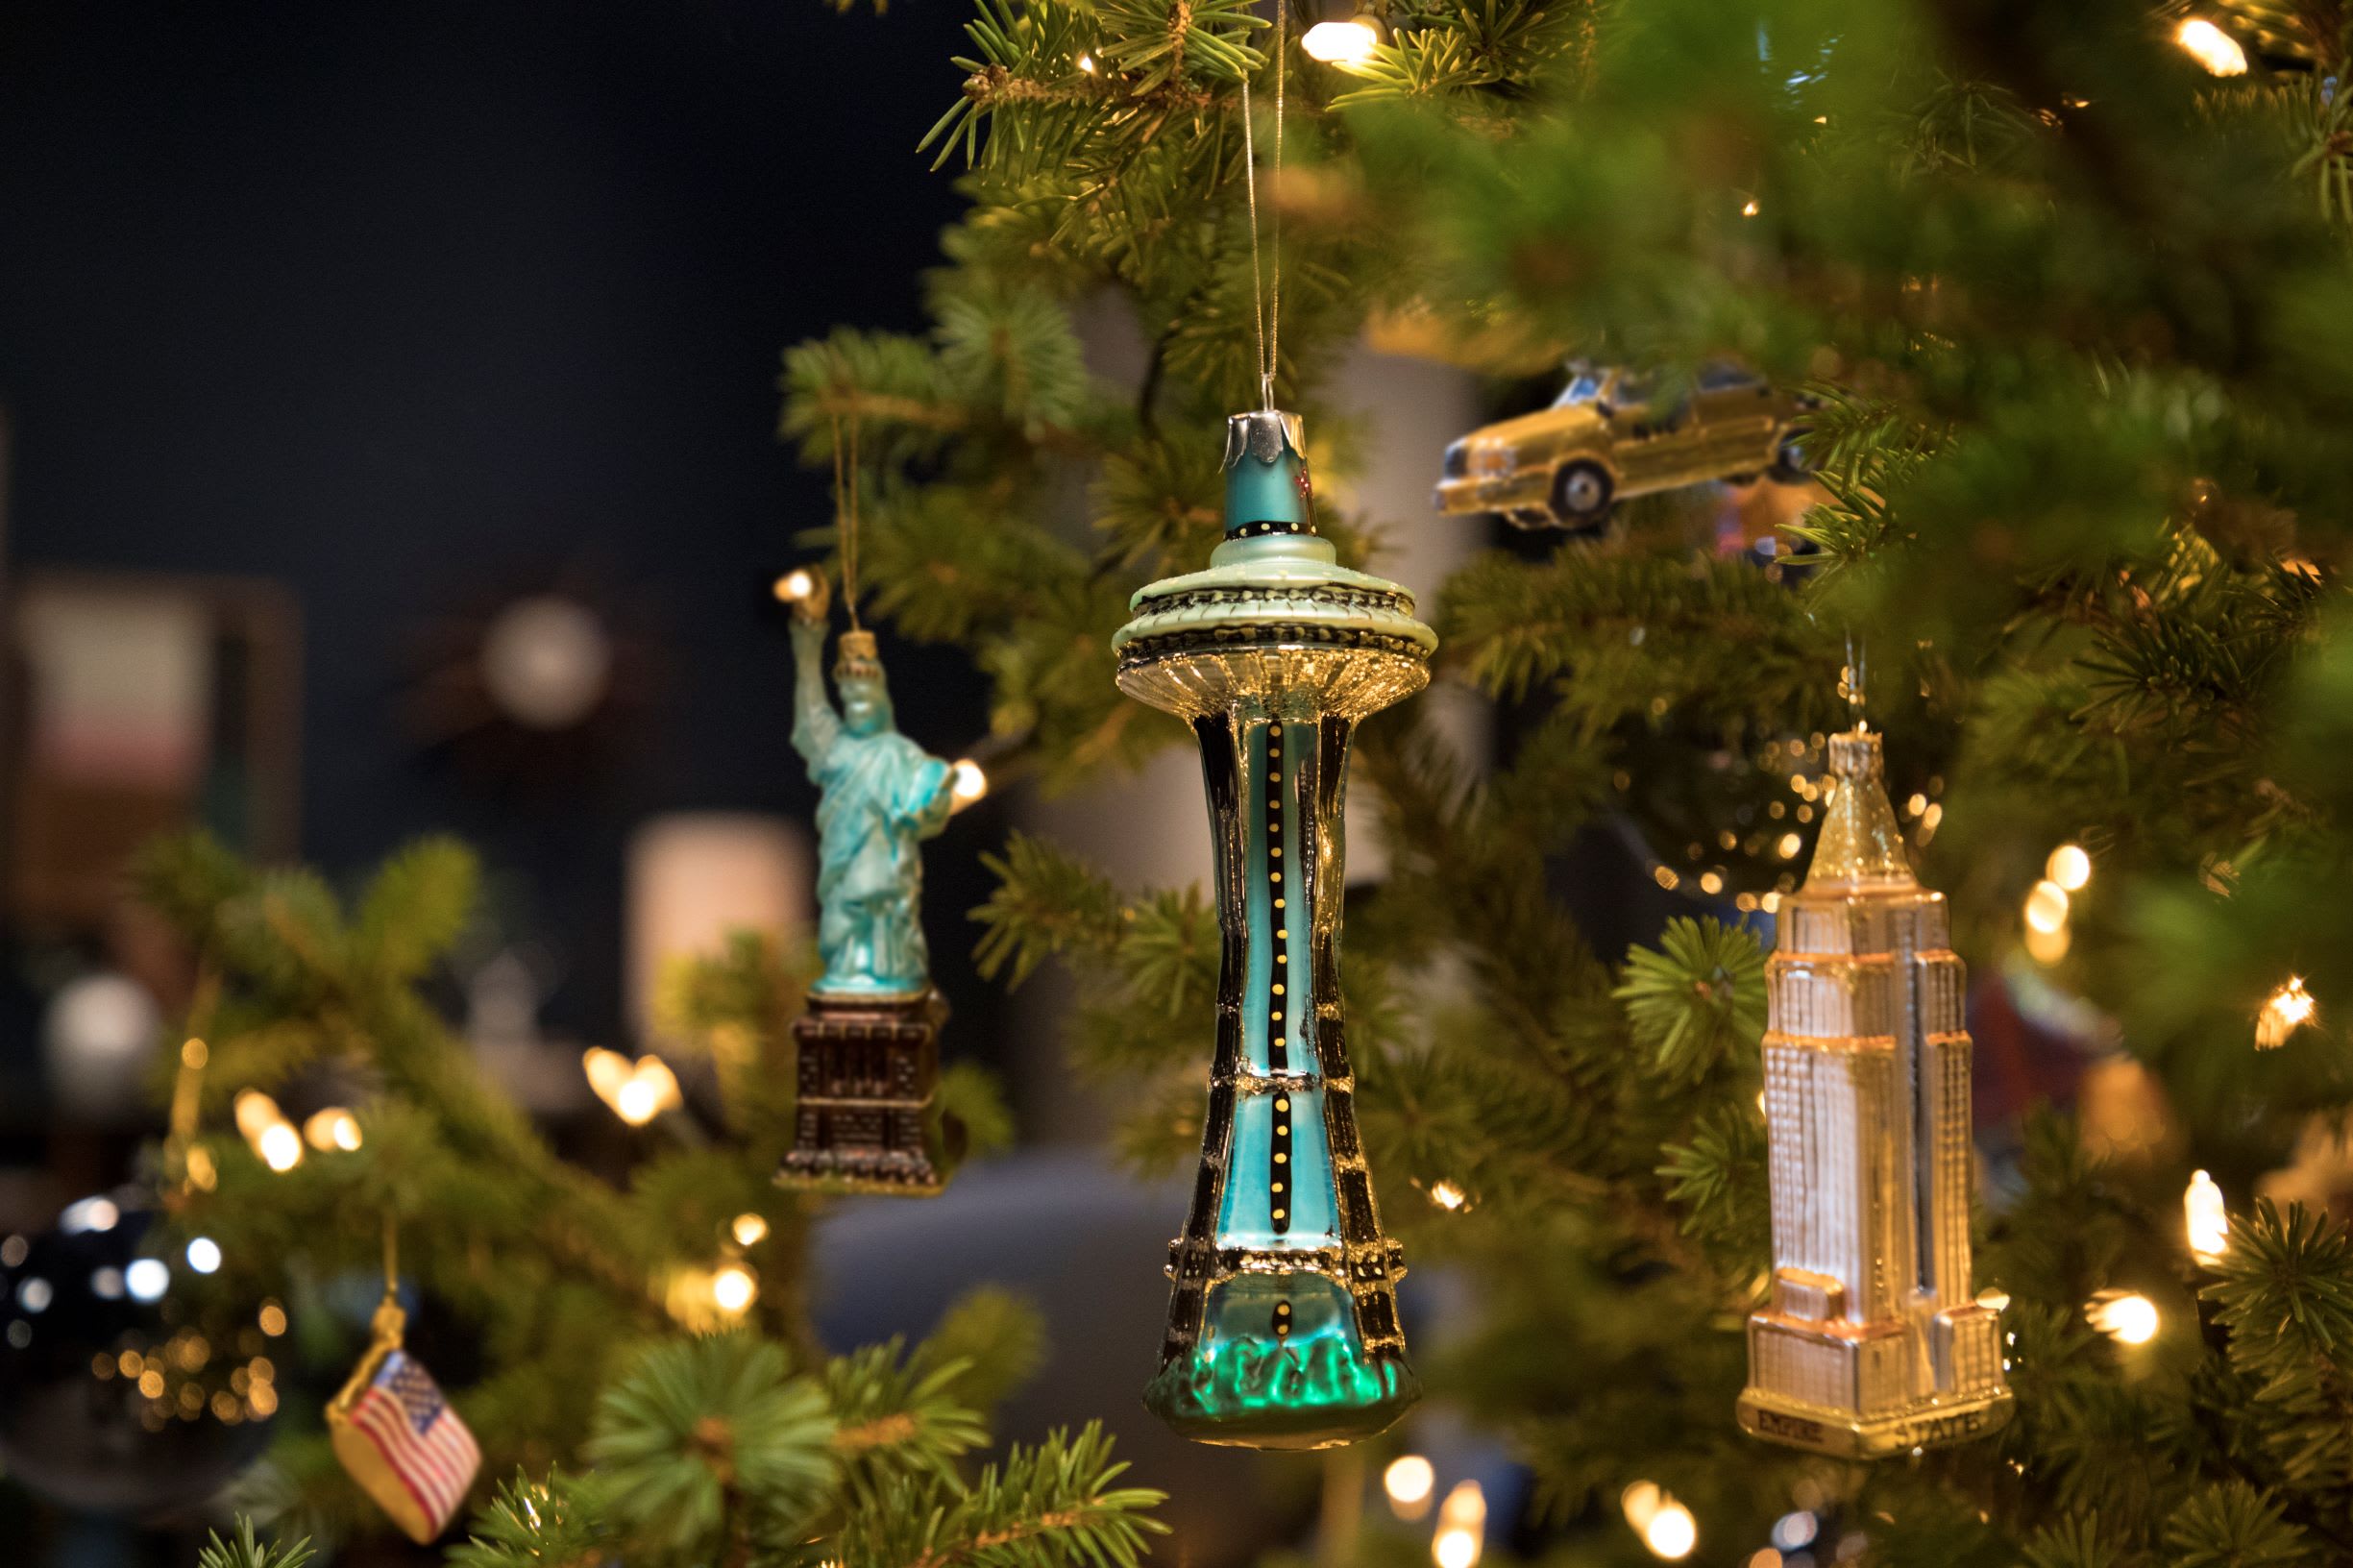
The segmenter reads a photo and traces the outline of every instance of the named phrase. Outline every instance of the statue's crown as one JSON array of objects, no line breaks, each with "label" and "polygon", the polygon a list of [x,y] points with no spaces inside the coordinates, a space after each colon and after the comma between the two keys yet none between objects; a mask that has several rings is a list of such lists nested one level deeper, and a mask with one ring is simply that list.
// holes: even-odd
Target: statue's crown
[{"label": "statue's crown", "polygon": [[875,634],[862,629],[851,629],[840,633],[833,677],[837,680],[857,679],[882,680],[885,673],[880,659]]}]

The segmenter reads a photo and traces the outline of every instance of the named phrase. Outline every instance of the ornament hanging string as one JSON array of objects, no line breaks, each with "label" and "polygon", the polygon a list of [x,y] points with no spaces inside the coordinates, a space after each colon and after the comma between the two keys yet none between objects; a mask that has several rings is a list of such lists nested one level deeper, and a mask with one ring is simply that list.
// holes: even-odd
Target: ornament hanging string
[{"label": "ornament hanging string", "polygon": [[[1267,270],[1272,287],[1262,278],[1257,194],[1256,159],[1250,83],[1246,73],[1241,82],[1245,145],[1245,191],[1250,232],[1254,307],[1262,407],[1271,412],[1275,406],[1275,382],[1278,370],[1282,267],[1280,199],[1273,204],[1270,263]],[[1284,131],[1288,0],[1278,0],[1274,55],[1275,89],[1272,173],[1280,182]]]},{"label": "ornament hanging string", "polygon": [[1867,649],[1860,646],[1855,634],[1850,629],[1845,638],[1846,661],[1840,676],[1839,694],[1848,703],[1857,730],[1868,731],[1869,723],[1866,712],[1867,697]]},{"label": "ornament hanging string", "polygon": [[858,611],[859,480],[858,441],[859,421],[853,416],[847,423],[846,457],[844,437],[844,421],[838,409],[830,413],[834,476],[834,500],[843,566],[843,595],[851,630],[862,630]]}]

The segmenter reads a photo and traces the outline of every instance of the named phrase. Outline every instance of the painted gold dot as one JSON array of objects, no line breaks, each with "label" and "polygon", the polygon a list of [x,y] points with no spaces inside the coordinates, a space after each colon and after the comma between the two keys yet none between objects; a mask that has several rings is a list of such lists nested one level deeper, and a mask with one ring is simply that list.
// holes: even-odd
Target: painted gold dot
[{"label": "painted gold dot", "polygon": [[1275,1108],[1278,1112],[1287,1112],[1289,1105],[1287,1098],[1280,1098],[1276,1101]]},{"label": "painted gold dot", "polygon": [[1285,907],[1285,899],[1281,897],[1277,897],[1274,901],[1274,907],[1281,909]]},{"label": "painted gold dot", "polygon": [[1279,846],[1275,846],[1269,851],[1274,857],[1279,858],[1283,855],[1283,849]]},{"label": "painted gold dot", "polygon": [[1278,1124],[1275,1128],[1275,1133],[1279,1136],[1288,1136],[1290,1130],[1287,1124]]},{"label": "painted gold dot", "polygon": [[1276,1152],[1273,1157],[1274,1162],[1279,1164],[1287,1164],[1287,1154],[1281,1152]]},{"label": "painted gold dot", "polygon": [[1275,961],[1279,964],[1287,964],[1287,954],[1278,954]]},{"label": "painted gold dot", "polygon": [[1287,1314],[1292,1311],[1291,1304],[1287,1301],[1278,1303],[1275,1311],[1281,1314]]},{"label": "painted gold dot", "polygon": [[1281,1209],[1276,1209],[1272,1211],[1272,1218],[1276,1220],[1286,1219],[1287,1212]]},{"label": "painted gold dot", "polygon": [[1285,987],[1279,983],[1274,985],[1272,989],[1274,993],[1278,995],[1284,994]]},{"label": "painted gold dot", "polygon": [[1287,940],[1288,933],[1287,928],[1279,928],[1276,934],[1277,940]]},{"label": "painted gold dot", "polygon": [[1271,1191],[1279,1193],[1285,1189],[1284,1184],[1280,1182],[1275,1182],[1271,1184]]}]

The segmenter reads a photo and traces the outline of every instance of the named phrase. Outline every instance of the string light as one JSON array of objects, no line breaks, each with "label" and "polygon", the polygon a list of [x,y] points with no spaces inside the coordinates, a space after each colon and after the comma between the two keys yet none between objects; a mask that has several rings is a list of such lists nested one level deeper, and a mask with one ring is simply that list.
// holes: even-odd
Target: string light
[{"label": "string light", "polygon": [[2071,894],[2084,888],[2092,877],[2092,864],[2088,853],[2078,845],[2066,843],[2052,850],[2047,861],[2046,871],[2047,877],[2064,891]]},{"label": "string light", "polygon": [[1392,1511],[1400,1519],[1418,1520],[1428,1512],[1434,1488],[1434,1468],[1427,1458],[1417,1455],[1405,1455],[1390,1462],[1383,1471],[1383,1485]]},{"label": "string light", "polygon": [[2282,1046],[2295,1030],[2313,1021],[2316,1016],[2316,1003],[2306,989],[2300,976],[2292,976],[2267,997],[2257,1017],[2254,1041],[2258,1048],[2270,1049]]},{"label": "string light", "polygon": [[816,578],[806,569],[797,569],[777,578],[772,588],[777,600],[788,603],[797,603],[808,600],[815,590]]},{"label": "string light", "polygon": [[1655,1556],[1666,1560],[1679,1560],[1690,1555],[1696,1546],[1698,1534],[1695,1517],[1685,1506],[1670,1498],[1642,1531],[1644,1544]]},{"label": "string light", "polygon": [[2066,926],[2071,910],[2068,892],[2055,881],[2047,879],[2035,884],[2024,903],[2024,919],[2030,929],[2048,934],[2055,933]]},{"label": "string light", "polygon": [[2211,74],[2220,78],[2246,74],[2248,62],[2244,50],[2236,40],[2210,20],[2191,16],[2180,23],[2174,34],[2175,42]]},{"label": "string light", "polygon": [[266,1165],[275,1172],[283,1173],[299,1165],[304,1156],[302,1136],[270,1095],[256,1090],[241,1090],[233,1103],[233,1115],[239,1131]]},{"label": "string light", "polygon": [[712,1279],[712,1299],[723,1314],[738,1317],[748,1309],[757,1296],[757,1284],[750,1272],[739,1264],[729,1264],[720,1269]]},{"label": "string light", "polygon": [[1654,1555],[1667,1560],[1680,1560],[1695,1549],[1698,1535],[1696,1520],[1688,1508],[1653,1482],[1639,1480],[1623,1489],[1620,1500],[1625,1518]]},{"label": "string light", "polygon": [[1096,74],[1098,70],[1097,63],[1090,53],[1083,52],[1077,57],[1076,63],[1081,71],[1090,74]]},{"label": "string light", "polygon": [[1452,1212],[1461,1211],[1468,1205],[1468,1196],[1464,1189],[1450,1181],[1440,1180],[1431,1186],[1428,1195],[1434,1206]]},{"label": "string light", "polygon": [[300,1164],[304,1156],[301,1137],[291,1123],[282,1121],[267,1127],[256,1141],[257,1152],[272,1171],[282,1173],[291,1170]]},{"label": "string light", "polygon": [[2205,1169],[2194,1170],[2184,1195],[2185,1220],[2189,1249],[2198,1262],[2210,1265],[2220,1262],[2228,1246],[2229,1222],[2222,1191]]},{"label": "string light", "polygon": [[1465,1480],[1451,1489],[1439,1507],[1437,1529],[1433,1540],[1432,1556],[1437,1568],[1475,1568],[1483,1553],[1486,1507],[1482,1489],[1476,1481]]},{"label": "string light", "polygon": [[1347,21],[1325,21],[1309,28],[1301,39],[1301,47],[1309,57],[1322,62],[1345,67],[1360,65],[1372,58],[1379,44],[1379,36],[1376,26],[1368,19],[1360,16]]},{"label": "string light", "polygon": [[2045,932],[2029,927],[2025,934],[2025,945],[2029,954],[2036,962],[2046,966],[2055,965],[2066,956],[2071,945],[2071,932],[2065,924],[2054,931]]},{"label": "string light", "polygon": [[747,1247],[754,1246],[769,1234],[769,1225],[763,1216],[752,1213],[747,1213],[737,1216],[732,1223],[731,1232],[738,1244]]},{"label": "string light", "polygon": [[1760,211],[1760,206],[1756,199],[1752,197],[1746,200],[1741,209],[1742,217],[1752,218],[1758,215]]},{"label": "string light", "polygon": [[678,1084],[670,1066],[657,1056],[650,1054],[633,1062],[621,1053],[601,1047],[591,1047],[583,1056],[583,1067],[593,1090],[627,1124],[640,1127],[682,1103]]},{"label": "string light", "polygon": [[303,1136],[311,1147],[322,1152],[357,1150],[361,1145],[362,1136],[358,1122],[351,1111],[338,1107],[329,1107],[314,1114],[304,1123]]},{"label": "string light", "polygon": [[2112,1289],[2099,1292],[2085,1307],[2086,1317],[2093,1327],[2123,1345],[2141,1345],[2154,1339],[2162,1321],[2155,1304],[2140,1293]]}]

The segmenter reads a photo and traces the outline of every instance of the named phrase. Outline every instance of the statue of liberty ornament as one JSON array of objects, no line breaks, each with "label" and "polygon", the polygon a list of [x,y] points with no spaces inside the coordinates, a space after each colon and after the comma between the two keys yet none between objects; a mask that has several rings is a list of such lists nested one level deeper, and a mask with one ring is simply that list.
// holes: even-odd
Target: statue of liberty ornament
[{"label": "statue of liberty ornament", "polygon": [[2013,1407],[2003,1375],[1998,1294],[1973,1294],[1970,1223],[1972,1041],[1963,1025],[1964,965],[1950,949],[1947,901],[1915,880],[1883,782],[1880,737],[1861,724],[1826,744],[1833,789],[1805,885],[1778,909],[1776,949],[1767,964],[1769,1024],[1763,1041],[1774,1266],[1769,1302],[1748,1321],[1750,1381],[1736,1407],[1742,1428],[1759,1436],[1844,1458],[1875,1458],[1982,1434],[2004,1425]]},{"label": "statue of liberty ornament", "polygon": [[874,635],[854,625],[841,635],[833,674],[841,707],[828,698],[821,669],[828,599],[823,577],[799,571],[779,587],[796,606],[792,636],[796,672],[794,741],[819,789],[819,947],[823,968],[795,1027],[797,1096],[795,1141],[779,1177],[838,1189],[927,1194],[941,1188],[932,1109],[938,1079],[937,1038],[946,1008],[931,983],[920,918],[921,843],[940,833],[955,806],[955,770],[897,732]]},{"label": "statue of liberty ornament", "polygon": [[1160,1367],[1145,1404],[1180,1434],[1207,1442],[1263,1448],[1328,1448],[1385,1430],[1419,1397],[1396,1312],[1400,1247],[1383,1233],[1354,1116],[1338,985],[1346,761],[1355,723],[1424,687],[1436,639],[1399,585],[1338,566],[1332,545],[1316,535],[1299,417],[1267,409],[1231,418],[1226,452],[1226,535],[1208,570],[1149,584],[1133,597],[1134,618],[1114,637],[1120,689],[1189,723],[1199,746],[1210,804],[1222,944],[1215,1041],[1199,1172],[1183,1234],[1170,1244],[1171,1303]]}]

